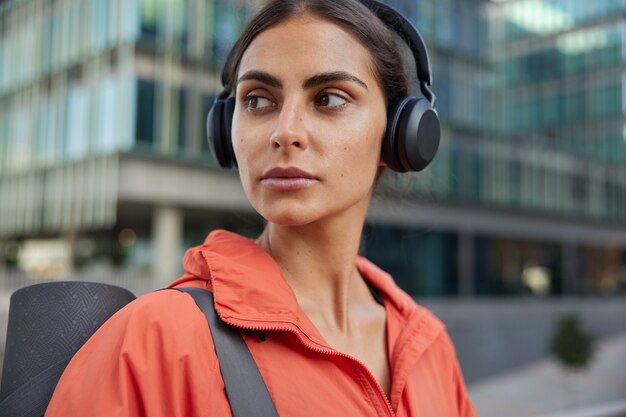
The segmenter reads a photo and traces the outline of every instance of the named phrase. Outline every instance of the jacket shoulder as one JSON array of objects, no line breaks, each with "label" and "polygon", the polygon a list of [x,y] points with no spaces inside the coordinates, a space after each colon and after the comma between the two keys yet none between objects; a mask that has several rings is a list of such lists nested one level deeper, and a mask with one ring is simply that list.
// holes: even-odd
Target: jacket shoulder
[{"label": "jacket shoulder", "polygon": [[[159,367],[194,353],[197,349],[212,345],[212,339],[205,316],[189,295],[172,289],[151,292],[138,298],[120,310],[105,323],[83,347],[88,352],[102,352],[111,355],[117,352],[121,358],[128,360],[136,359],[141,361],[159,356]],[[209,360],[212,368],[217,367],[217,357],[203,354]]]},{"label": "jacket shoulder", "polygon": [[[135,417],[147,415],[159,417],[164,416],[200,415],[195,408],[206,402],[200,396],[205,394],[204,390],[193,390],[189,387],[204,387],[218,389],[222,385],[217,359],[211,346],[213,342],[205,317],[189,295],[173,290],[161,290],[142,296],[125,306],[102,325],[76,354],[64,372],[53,395],[46,416],[87,415],[98,417],[110,416]],[[170,398],[168,405],[163,403],[164,398]]]}]

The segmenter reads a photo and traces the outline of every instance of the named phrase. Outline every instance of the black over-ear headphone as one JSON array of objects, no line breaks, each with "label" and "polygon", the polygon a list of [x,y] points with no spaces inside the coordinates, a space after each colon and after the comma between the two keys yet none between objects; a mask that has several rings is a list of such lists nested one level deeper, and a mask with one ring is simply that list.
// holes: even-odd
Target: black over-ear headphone
[{"label": "black over-ear headphone", "polygon": [[[389,6],[374,0],[359,0],[387,26],[399,35],[409,47],[414,57],[420,89],[425,98],[417,98],[413,96],[404,97],[391,104],[388,109],[386,130],[381,151],[382,158],[389,168],[397,172],[422,171],[433,159],[439,146],[440,134],[440,125],[438,116],[434,108],[436,99],[429,87],[432,83],[431,68],[425,43],[415,27],[401,14]],[[207,137],[212,153],[222,167],[229,168],[236,166],[236,160],[232,144],[231,129],[236,98],[230,96],[231,86],[226,85],[226,72],[229,67],[228,59],[222,73],[222,82],[225,88],[217,97],[207,117]]]}]

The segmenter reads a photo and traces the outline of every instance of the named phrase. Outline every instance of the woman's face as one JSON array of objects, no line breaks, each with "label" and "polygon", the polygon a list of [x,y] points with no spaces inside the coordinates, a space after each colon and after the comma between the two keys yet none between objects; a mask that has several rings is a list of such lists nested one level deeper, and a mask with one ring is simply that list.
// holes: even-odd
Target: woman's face
[{"label": "woman's face", "polygon": [[305,14],[297,16],[264,31],[255,38],[242,56],[236,88],[236,107],[233,121],[232,138],[242,184],[253,207],[269,222],[284,225],[303,225],[344,213],[365,213],[380,164],[381,141],[386,125],[386,110],[383,92],[373,74],[370,54],[352,35],[329,21]]}]

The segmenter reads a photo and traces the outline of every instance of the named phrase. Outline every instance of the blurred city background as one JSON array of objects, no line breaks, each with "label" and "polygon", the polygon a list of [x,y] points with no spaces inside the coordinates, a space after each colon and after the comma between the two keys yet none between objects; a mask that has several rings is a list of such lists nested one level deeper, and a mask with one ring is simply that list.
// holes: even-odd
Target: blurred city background
[{"label": "blurred city background", "polygon": [[[615,416],[626,409],[626,364],[626,0],[389,0],[416,24],[430,49],[438,111],[442,120],[442,144],[434,164],[418,175],[385,175],[370,209],[361,252],[393,275],[401,286],[444,320],[456,346],[471,394],[482,417],[547,415],[574,408],[591,411],[553,415]],[[221,227],[254,237],[264,226],[245,198],[236,173],[220,170],[210,155],[205,134],[205,117],[220,86],[221,64],[248,17],[263,4],[263,0],[0,0],[0,348],[4,339],[10,292],[36,282],[67,279],[108,282],[129,288],[138,295],[162,287],[181,274],[181,257],[187,248],[201,243],[210,230]],[[591,363],[579,372],[564,372],[549,348],[560,319],[573,312],[596,343]]]}]

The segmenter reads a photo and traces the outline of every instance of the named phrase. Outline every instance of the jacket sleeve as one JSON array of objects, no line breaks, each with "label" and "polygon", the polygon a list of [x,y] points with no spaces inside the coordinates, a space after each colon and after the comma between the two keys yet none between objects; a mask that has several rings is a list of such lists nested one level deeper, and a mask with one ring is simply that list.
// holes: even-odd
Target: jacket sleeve
[{"label": "jacket sleeve", "polygon": [[57,386],[46,413],[46,417],[86,416],[99,417],[145,417],[230,416],[231,412],[226,399],[209,329],[205,317],[188,295],[173,290],[155,292],[139,298],[122,309],[103,325],[76,354],[66,369]]},{"label": "jacket sleeve", "polygon": [[460,368],[457,361],[454,375],[455,381],[457,402],[458,406],[458,415],[461,417],[477,417],[477,414],[470,400],[463,377],[461,373]]},{"label": "jacket sleeve", "polygon": [[453,365],[452,372],[453,384],[455,392],[457,411],[458,417],[478,417],[478,416],[470,399],[458,360],[454,346],[447,333],[444,334],[445,338],[447,339],[447,343],[450,349],[451,360]]}]

